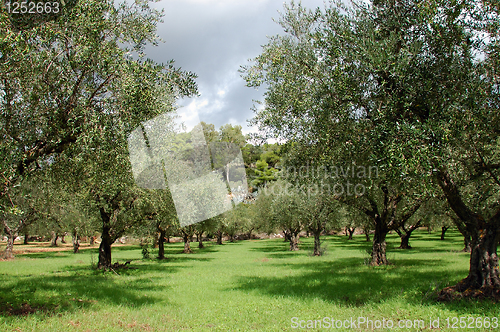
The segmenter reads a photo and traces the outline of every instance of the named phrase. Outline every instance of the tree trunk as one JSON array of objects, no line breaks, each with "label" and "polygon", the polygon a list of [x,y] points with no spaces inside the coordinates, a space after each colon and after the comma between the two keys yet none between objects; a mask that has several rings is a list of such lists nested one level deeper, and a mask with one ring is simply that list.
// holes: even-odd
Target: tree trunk
[{"label": "tree trunk", "polygon": [[5,225],[4,230],[8,238],[7,241],[6,248],[4,254],[4,258],[6,259],[10,259],[14,257],[13,253],[13,249],[15,238],[16,236],[14,232],[6,226]]},{"label": "tree trunk", "polygon": [[57,247],[57,240],[59,236],[60,235],[56,232],[53,232],[51,241],[51,245],[49,246],[53,247]]},{"label": "tree trunk", "polygon": [[199,234],[198,235],[198,248],[203,249],[204,247],[203,240],[202,236],[203,238],[203,232]]},{"label": "tree trunk", "polygon": [[313,255],[316,256],[320,256],[322,255],[321,251],[320,232],[314,232],[314,250]]},{"label": "tree trunk", "polygon": [[61,243],[66,243],[65,239],[65,235],[64,233],[61,237]]},{"label": "tree trunk", "polygon": [[460,292],[462,296],[476,298],[494,298],[497,302],[500,298],[500,286],[499,265],[497,253],[497,243],[499,238],[500,220],[500,209],[486,222],[481,215],[472,211],[464,202],[456,185],[446,170],[438,170],[437,179],[446,196],[448,203],[455,213],[457,217],[457,223],[461,232],[460,228],[467,228],[467,233],[472,237],[472,250],[470,258],[470,264],[468,276],[456,285],[442,290],[438,299],[446,299],[454,295],[450,291],[456,291]]},{"label": "tree trunk", "polygon": [[109,227],[103,227],[101,237],[101,242],[99,248],[98,268],[103,268],[110,267],[111,265],[111,246],[113,242],[109,233]]},{"label": "tree trunk", "polygon": [[[371,264],[372,266],[386,265],[389,263],[386,256],[386,241],[385,241],[388,230],[387,225],[380,220],[375,222],[375,233],[373,238],[373,242],[371,258],[372,259]],[[381,217],[376,217],[379,218]]]},{"label": "tree trunk", "polygon": [[471,244],[472,240],[471,233],[468,231],[466,226],[462,223],[458,217],[452,215],[449,217],[451,217],[455,225],[459,231],[464,237],[464,247],[463,252],[471,252],[472,248]]},{"label": "tree trunk", "polygon": [[106,268],[111,266],[111,246],[114,241],[111,237],[110,230],[111,232],[111,228],[110,224],[111,218],[110,214],[106,213],[104,209],[100,207],[100,214],[102,222],[102,226],[101,241],[99,248],[98,268]]},{"label": "tree trunk", "polygon": [[290,234],[290,251],[295,251],[299,250],[298,245],[298,235],[296,234]]},{"label": "tree trunk", "polygon": [[219,229],[216,233],[217,240],[217,244],[220,245],[222,245],[223,244],[222,239],[222,231],[220,230]]},{"label": "tree trunk", "polygon": [[191,237],[189,234],[183,232],[183,234],[184,248],[183,253],[192,253],[192,251],[190,247],[190,243]]},{"label": "tree trunk", "polygon": [[166,230],[161,228],[159,228],[159,232],[158,247],[159,248],[158,255],[158,259],[162,259],[161,260],[165,259],[164,250],[164,241],[166,233]]},{"label": "tree trunk", "polygon": [[470,235],[465,235],[464,238],[464,249],[461,251],[466,252],[471,252],[472,248],[471,242],[472,242]]},{"label": "tree trunk", "polygon": [[400,249],[411,249],[411,247],[409,244],[409,239],[411,235],[411,231],[406,232],[408,233],[402,233],[400,239],[401,237],[401,242],[399,248]]},{"label": "tree trunk", "polygon": [[89,243],[91,247],[92,246],[95,244],[96,237],[95,236],[91,236],[90,239]]},{"label": "tree trunk", "polygon": [[348,240],[352,240],[353,238],[353,234],[356,228],[354,227],[352,228],[346,228],[349,234],[348,235]]},{"label": "tree trunk", "polygon": [[29,235],[27,230],[25,230],[24,233],[24,244],[26,245],[30,243],[28,243],[29,241]]},{"label": "tree trunk", "polygon": [[440,240],[444,240],[445,239],[445,235],[446,231],[449,229],[449,225],[448,227],[446,226],[442,226],[442,228]]},{"label": "tree trunk", "polygon": [[498,267],[497,244],[499,232],[493,225],[487,225],[485,230],[479,234],[477,241],[473,241],[471,254],[469,275],[458,284],[455,286],[457,291],[462,292],[470,289],[475,290],[479,290],[490,291],[495,290],[500,293],[500,277]]},{"label": "tree trunk", "polygon": [[77,232],[77,230],[73,230],[72,237],[73,251],[74,253],[78,253],[79,251],[80,241],[80,237]]},{"label": "tree trunk", "polygon": [[283,232],[284,236],[284,242],[287,242],[291,241],[290,233],[288,231],[284,230]]},{"label": "tree trunk", "polygon": [[250,228],[249,232],[247,233],[247,237],[250,241],[252,234],[253,228]]}]

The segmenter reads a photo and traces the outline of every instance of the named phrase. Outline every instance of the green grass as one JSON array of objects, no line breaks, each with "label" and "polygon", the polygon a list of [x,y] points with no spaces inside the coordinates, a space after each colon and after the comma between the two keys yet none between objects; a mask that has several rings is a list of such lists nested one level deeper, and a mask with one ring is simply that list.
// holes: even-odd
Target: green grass
[{"label": "green grass", "polygon": [[[399,244],[398,238],[391,234],[388,240],[388,257],[393,264],[385,267],[371,267],[365,264],[368,257],[366,251],[370,246],[361,235],[349,242],[346,237],[334,236],[325,238],[326,256],[312,257],[312,238],[301,239],[301,251],[287,252],[288,245],[281,240],[242,241],[218,246],[212,243],[202,250],[196,248],[194,254],[181,254],[182,243],[168,244],[166,248],[167,261],[143,260],[140,248],[135,246],[113,248],[113,261],[132,260],[131,266],[138,269],[118,270],[118,274],[92,270],[91,263],[97,260],[96,249],[84,250],[76,255],[69,251],[19,255],[14,261],[0,261],[0,324],[0,331],[169,331],[182,330],[205,331],[273,331],[292,330],[291,321],[293,316],[305,321],[330,317],[343,320],[362,316],[373,320],[382,319],[394,321],[423,319],[427,331],[430,318],[440,318],[441,331],[459,331],[463,329],[446,329],[444,319],[455,317],[500,317],[500,306],[489,301],[464,301],[452,303],[438,303],[434,301],[435,290],[455,283],[467,275],[469,255],[458,251],[462,248],[462,239],[458,233],[448,232],[446,241],[438,241],[438,235],[416,232],[410,242],[414,249],[406,251],[395,249]],[[394,328],[390,331],[414,331],[419,329],[402,329]],[[29,310],[37,311],[27,315],[18,315]],[[367,331],[360,327],[351,331]]]}]

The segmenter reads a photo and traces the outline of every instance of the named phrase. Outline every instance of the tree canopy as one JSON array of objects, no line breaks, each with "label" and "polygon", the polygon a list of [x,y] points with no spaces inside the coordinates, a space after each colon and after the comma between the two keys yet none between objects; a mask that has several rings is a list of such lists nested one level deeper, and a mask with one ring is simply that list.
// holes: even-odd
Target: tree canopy
[{"label": "tree canopy", "polygon": [[[407,0],[403,1],[378,1],[345,5],[332,1],[323,9],[309,10],[293,2],[287,6],[279,21],[286,34],[273,37],[252,64],[244,68],[244,76],[249,86],[267,85],[263,109],[255,114],[254,123],[274,137],[294,142],[310,159],[322,164],[332,161],[345,161],[377,167],[380,175],[372,184],[380,189],[378,203],[368,192],[350,197],[341,194],[340,199],[357,205],[366,199],[368,204],[361,208],[372,214],[381,234],[385,233],[392,215],[403,198],[408,201],[410,191],[418,194],[413,199],[415,207],[422,198],[419,194],[433,194],[435,187],[440,188],[458,219],[471,231],[474,245],[471,256],[471,267],[468,278],[452,289],[461,292],[468,288],[490,291],[500,288],[496,243],[500,226],[500,210],[497,203],[500,191],[498,176],[499,93],[498,86],[498,40],[499,35],[498,6],[488,1],[434,1]],[[385,256],[372,260],[376,264],[386,262]],[[469,198],[471,192],[477,192],[477,198]],[[378,217],[387,220],[378,223]]]}]

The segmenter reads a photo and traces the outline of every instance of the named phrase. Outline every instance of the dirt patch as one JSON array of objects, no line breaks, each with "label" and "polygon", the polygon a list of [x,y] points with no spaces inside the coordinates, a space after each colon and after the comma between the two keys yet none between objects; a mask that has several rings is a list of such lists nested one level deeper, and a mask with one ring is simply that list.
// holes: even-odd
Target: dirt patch
[{"label": "dirt patch", "polygon": [[261,259],[255,259],[254,262],[267,262],[272,258],[263,258]]},{"label": "dirt patch", "polygon": [[37,312],[42,312],[46,313],[54,309],[54,307],[50,307],[41,305],[31,305],[27,303],[24,303],[19,306],[5,305],[1,307],[0,308],[0,314],[2,314],[10,316],[25,316],[36,313]]},{"label": "dirt patch", "polygon": [[[51,247],[50,242],[42,243],[31,244],[27,245],[21,244],[17,244],[14,246],[13,255],[19,255],[32,253],[55,252],[73,251],[73,247],[72,244],[61,244],[56,247]],[[97,243],[93,245],[85,244],[81,244],[79,250],[91,249],[96,249],[99,247],[99,243],[95,242]],[[114,247],[128,246],[131,244],[123,244],[117,243],[112,245]],[[0,250],[1,251],[5,250],[4,245]]]}]

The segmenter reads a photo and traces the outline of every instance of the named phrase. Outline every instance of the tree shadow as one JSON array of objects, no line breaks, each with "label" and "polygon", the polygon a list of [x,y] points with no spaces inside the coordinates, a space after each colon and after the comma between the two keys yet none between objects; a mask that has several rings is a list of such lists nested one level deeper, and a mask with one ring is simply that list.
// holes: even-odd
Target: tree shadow
[{"label": "tree shadow", "polygon": [[288,243],[283,243],[283,245],[277,245],[274,243],[270,244],[265,244],[267,245],[251,248],[250,247],[250,251],[254,251],[268,253],[284,252],[289,251],[290,253],[289,249],[290,247]]},{"label": "tree shadow", "polygon": [[412,245],[411,241],[410,244],[412,247],[411,249],[407,249],[395,248],[393,249],[399,254],[418,254],[427,253],[425,254],[432,253],[442,253],[459,252],[461,247],[460,246],[452,247],[448,246],[444,247],[442,246],[438,248],[430,247],[421,247],[417,245]]},{"label": "tree shadow", "polygon": [[19,256],[36,259],[47,258],[60,258],[67,257],[72,255],[76,255],[71,251],[49,251],[45,252],[29,253],[18,254],[15,256]]},{"label": "tree shadow", "polygon": [[197,254],[182,254],[176,253],[178,254],[169,255],[165,254],[165,259],[163,259],[151,258],[150,261],[154,261],[159,264],[175,263],[184,262],[205,261],[211,261],[215,258],[207,257],[198,257],[194,256]]},{"label": "tree shadow", "polygon": [[[38,312],[50,315],[56,312],[67,311],[74,311],[90,307],[97,303],[101,303],[138,308],[146,305],[166,300],[162,297],[155,296],[153,291],[164,291],[166,286],[156,284],[149,278],[140,278],[129,280],[122,280],[118,277],[99,271],[90,272],[82,266],[66,266],[70,271],[46,275],[28,276],[14,276],[4,275],[0,289],[0,317],[23,315]],[[144,294],[145,290],[149,292]]]},{"label": "tree shadow", "polygon": [[[131,245],[127,245],[113,246],[111,248],[112,252],[117,252],[130,251],[141,250],[141,246],[140,245],[136,245],[130,244]],[[98,251],[98,247],[94,249],[97,249]]]},{"label": "tree shadow", "polygon": [[[402,297],[410,302],[421,304],[426,294],[431,292],[436,282],[446,282],[456,276],[458,272],[453,270],[439,271],[416,271],[415,267],[423,264],[436,266],[444,264],[439,259],[431,262],[424,260],[399,260],[396,265],[377,267],[364,266],[362,258],[342,258],[331,262],[319,261],[297,264],[275,264],[285,266],[293,271],[280,277],[244,276],[238,277],[236,281],[237,288],[244,292],[255,291],[272,296],[298,298],[303,300],[314,299],[321,299],[328,302],[340,305],[357,307],[379,303],[393,297]],[[404,272],[399,270],[404,268]]]}]

